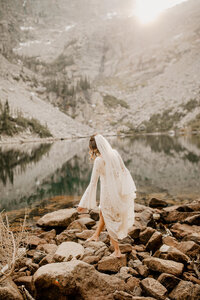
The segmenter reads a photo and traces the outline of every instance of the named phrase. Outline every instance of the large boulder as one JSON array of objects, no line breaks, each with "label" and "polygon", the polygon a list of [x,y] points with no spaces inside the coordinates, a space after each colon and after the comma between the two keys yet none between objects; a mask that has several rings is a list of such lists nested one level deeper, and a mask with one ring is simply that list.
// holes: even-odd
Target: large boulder
[{"label": "large boulder", "polygon": [[164,300],[166,298],[167,290],[161,283],[153,278],[148,277],[144,279],[143,279],[140,284],[145,293],[150,296],[157,298],[155,299]]},{"label": "large boulder", "polygon": [[50,264],[40,267],[34,275],[33,280],[35,285],[36,293],[36,299],[54,300],[63,299],[83,299],[91,300],[108,299],[113,299],[112,296],[116,290],[123,291],[126,289],[125,283],[120,279],[110,275],[103,274],[99,272],[92,266],[84,262],[76,260],[72,260],[74,261]]},{"label": "large boulder", "polygon": [[37,225],[41,227],[66,227],[73,221],[77,218],[78,214],[77,210],[73,208],[70,208],[66,209],[61,209],[57,211],[49,213],[40,218],[37,222]]},{"label": "large boulder", "polygon": [[82,258],[83,254],[84,254],[84,250],[83,246],[77,243],[73,242],[63,242],[63,243],[59,245],[53,257],[54,260],[58,262],[67,261],[76,258]]},{"label": "large boulder", "polygon": [[182,274],[184,265],[181,263],[175,262],[171,260],[166,260],[158,258],[152,257],[149,258],[145,259],[144,258],[143,263],[148,266],[147,267],[153,271],[156,271],[162,273],[166,273],[171,274],[176,276],[180,276]]},{"label": "large boulder", "polygon": [[169,295],[170,297],[170,299],[177,300],[188,300],[186,299],[195,300],[200,299],[200,285],[198,284],[193,284],[192,282],[181,280],[179,283],[172,291]]},{"label": "large boulder", "polygon": [[3,300],[23,300],[23,298],[16,285],[11,279],[11,278],[8,277],[8,278],[1,282],[0,285],[0,299]]}]

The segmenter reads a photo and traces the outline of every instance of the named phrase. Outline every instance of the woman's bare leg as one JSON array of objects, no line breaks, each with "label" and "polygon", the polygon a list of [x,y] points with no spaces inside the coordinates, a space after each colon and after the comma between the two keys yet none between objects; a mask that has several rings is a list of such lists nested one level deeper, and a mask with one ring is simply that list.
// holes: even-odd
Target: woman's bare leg
[{"label": "woman's bare leg", "polygon": [[122,256],[121,251],[120,251],[118,242],[111,237],[110,236],[110,240],[114,248],[114,252],[110,255],[120,258]]},{"label": "woman's bare leg", "polygon": [[100,209],[100,214],[99,212],[100,217],[99,221],[98,226],[95,232],[91,237],[86,240],[88,241],[98,241],[99,237],[99,236],[105,225],[104,219],[102,213]]}]

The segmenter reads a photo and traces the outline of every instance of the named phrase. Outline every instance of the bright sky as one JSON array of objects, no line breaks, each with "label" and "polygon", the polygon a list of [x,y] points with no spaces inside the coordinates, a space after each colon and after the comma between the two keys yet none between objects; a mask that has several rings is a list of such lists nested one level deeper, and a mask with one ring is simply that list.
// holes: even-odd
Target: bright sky
[{"label": "bright sky", "polygon": [[134,15],[136,15],[140,22],[143,24],[149,23],[156,20],[156,19],[162,12],[168,8],[172,7],[182,2],[188,1],[186,0],[136,0],[136,6],[134,11]]}]

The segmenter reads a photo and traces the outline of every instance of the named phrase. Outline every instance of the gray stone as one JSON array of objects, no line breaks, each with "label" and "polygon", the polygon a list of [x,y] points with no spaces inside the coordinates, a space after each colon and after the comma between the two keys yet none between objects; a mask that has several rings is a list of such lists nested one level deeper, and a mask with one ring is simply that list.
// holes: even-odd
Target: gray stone
[{"label": "gray stone", "polygon": [[107,272],[116,273],[120,270],[121,267],[126,266],[127,263],[126,256],[122,254],[122,257],[118,258],[113,256],[103,257],[98,263],[98,267],[97,267],[99,271]]},{"label": "gray stone", "polygon": [[75,258],[80,258],[82,257],[84,253],[84,249],[83,246],[77,243],[73,242],[63,242],[62,244],[58,246],[57,250],[52,258],[57,262],[67,261]]}]

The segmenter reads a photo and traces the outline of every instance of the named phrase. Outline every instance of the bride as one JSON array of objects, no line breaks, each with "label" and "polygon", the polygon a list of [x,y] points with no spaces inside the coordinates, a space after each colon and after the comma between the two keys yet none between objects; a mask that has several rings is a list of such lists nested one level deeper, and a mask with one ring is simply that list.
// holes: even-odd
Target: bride
[{"label": "bride", "polygon": [[122,239],[126,237],[128,233],[128,229],[134,224],[134,203],[136,187],[130,173],[124,164],[121,157],[117,151],[113,149],[107,140],[102,135],[98,134],[92,136],[89,143],[90,155],[94,162],[90,183],[81,199],[77,209],[79,213],[84,212],[85,208],[92,209],[96,207],[96,191],[98,179],[100,177],[101,188],[100,195],[100,218],[97,229],[93,235],[89,240],[97,241],[101,232],[105,225],[109,234],[110,240],[114,247],[114,251],[112,255],[117,257],[121,257],[121,254],[118,243],[118,239]]}]

